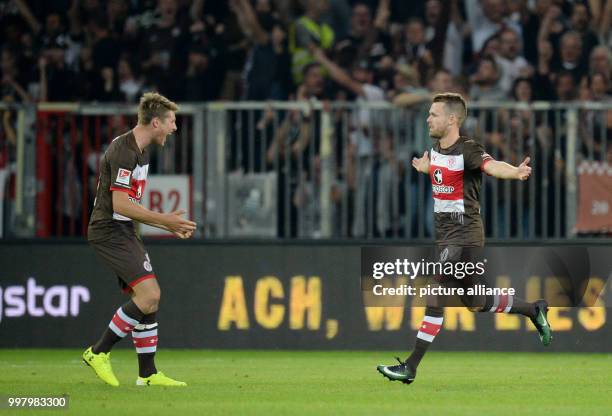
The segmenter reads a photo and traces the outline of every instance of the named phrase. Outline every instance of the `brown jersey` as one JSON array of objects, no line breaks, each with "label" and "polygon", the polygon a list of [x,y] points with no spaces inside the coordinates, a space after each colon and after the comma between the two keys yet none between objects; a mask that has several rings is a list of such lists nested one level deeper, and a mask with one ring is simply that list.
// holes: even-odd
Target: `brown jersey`
[{"label": "brown jersey", "polygon": [[90,221],[90,227],[107,223],[111,220],[126,222],[131,222],[132,220],[113,211],[112,200],[112,191],[126,192],[133,202],[140,203],[145,188],[149,165],[149,154],[146,149],[142,153],[137,144],[132,130],[114,139],[103,156],[100,163],[100,173],[94,206]]},{"label": "brown jersey", "polygon": [[480,211],[480,190],[484,165],[493,159],[485,151],[482,145],[473,140],[462,136],[451,147],[444,149],[440,148],[439,140],[435,142],[431,150],[429,175],[431,179],[434,205],[436,236],[436,244],[446,246],[450,245],[463,246],[482,246],[484,242],[484,231]]}]

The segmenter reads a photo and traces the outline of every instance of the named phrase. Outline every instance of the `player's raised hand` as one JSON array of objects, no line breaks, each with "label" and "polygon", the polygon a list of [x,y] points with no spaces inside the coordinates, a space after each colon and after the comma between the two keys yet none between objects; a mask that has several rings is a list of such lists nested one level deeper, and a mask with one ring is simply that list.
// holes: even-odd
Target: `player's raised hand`
[{"label": "player's raised hand", "polygon": [[188,232],[173,232],[173,234],[177,237],[181,239],[187,239],[191,237],[193,233],[194,232],[190,231]]},{"label": "player's raised hand", "polygon": [[196,223],[182,217],[187,211],[181,210],[165,214],[166,219],[166,223],[164,224],[171,232],[176,233],[192,233],[196,228]]},{"label": "player's raised hand", "polygon": [[418,172],[427,173],[429,172],[430,161],[428,153],[426,150],[421,158],[416,158],[416,157],[412,159],[412,165]]},{"label": "player's raised hand", "polygon": [[528,165],[530,161],[530,157],[526,157],[524,161],[517,167],[517,179],[523,181],[527,180],[531,174],[532,170],[532,168]]}]

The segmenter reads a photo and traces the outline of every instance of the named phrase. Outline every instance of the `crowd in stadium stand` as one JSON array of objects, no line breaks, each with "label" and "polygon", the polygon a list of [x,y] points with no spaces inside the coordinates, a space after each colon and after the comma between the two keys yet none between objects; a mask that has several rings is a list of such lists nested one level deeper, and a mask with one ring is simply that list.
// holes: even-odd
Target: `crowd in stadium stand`
[{"label": "crowd in stadium stand", "polygon": [[[7,102],[136,102],[143,91],[156,90],[178,102],[297,100],[387,101],[408,109],[431,100],[432,94],[449,91],[460,93],[471,102],[593,101],[608,102],[612,96],[612,32],[612,0],[225,0],[6,0],[0,2],[2,101]],[[334,147],[335,169],[331,195],[335,217],[350,203],[344,231],[334,230],[334,235],[365,236],[414,235],[418,222],[416,204],[419,192],[430,192],[419,186],[408,164],[413,154],[404,154],[393,127],[372,128],[371,111],[359,110],[347,117],[336,113]],[[255,113],[255,128],[242,128],[243,113],[231,113],[229,169],[235,172],[276,172],[278,176],[278,236],[316,237],[320,223],[320,116],[292,110],[275,115],[268,111]],[[471,112],[463,127],[466,134],[480,138],[492,155],[517,165],[525,154],[533,155],[537,173],[532,181],[548,201],[564,201],[564,118],[550,112],[523,111]],[[548,211],[548,232],[538,219],[536,235],[554,235],[555,221],[564,214],[563,207],[542,204],[542,198],[519,197],[515,184],[501,184],[498,192],[487,194],[484,205],[498,207],[497,224],[489,217],[487,235],[495,226],[500,236],[517,235],[518,227],[527,227],[529,213]],[[612,112],[580,112],[580,155],[612,163]],[[0,128],[0,169],[5,158],[14,159],[15,117],[5,110]],[[521,201],[525,209],[522,221],[512,212],[510,229],[504,229],[506,186],[511,186],[511,199]],[[399,207],[390,210],[392,195],[399,195]],[[112,126],[103,123],[104,137],[111,137]],[[96,166],[90,166],[89,179],[95,184]],[[426,224],[427,235],[432,231],[430,218]],[[409,224],[397,234],[398,224]],[[253,149],[265,149],[254,156]]]},{"label": "crowd in stadium stand", "polygon": [[[406,104],[436,89],[460,91],[473,100],[534,99],[567,101],[575,99],[608,100],[610,91],[612,0],[567,1],[551,0],[420,0],[232,0],[228,1],[184,0],[8,0],[0,2],[2,95],[5,101],[73,101],[134,102],[142,90],[157,90],[179,101],[293,99],[308,81],[306,71],[314,61],[324,69],[320,87],[306,92],[329,100],[356,96],[351,80],[373,86],[364,93]],[[336,64],[342,69],[334,75],[328,66]]]}]

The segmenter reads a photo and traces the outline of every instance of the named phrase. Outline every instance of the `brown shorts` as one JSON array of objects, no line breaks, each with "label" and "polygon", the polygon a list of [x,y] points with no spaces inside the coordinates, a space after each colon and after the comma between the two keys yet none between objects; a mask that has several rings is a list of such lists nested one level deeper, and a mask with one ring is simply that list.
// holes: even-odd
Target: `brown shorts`
[{"label": "brown shorts", "polygon": [[156,277],[147,252],[142,241],[136,234],[133,223],[113,220],[93,223],[88,227],[88,242],[102,259],[116,273],[120,288],[125,293],[131,293],[133,287],[142,281]]}]

